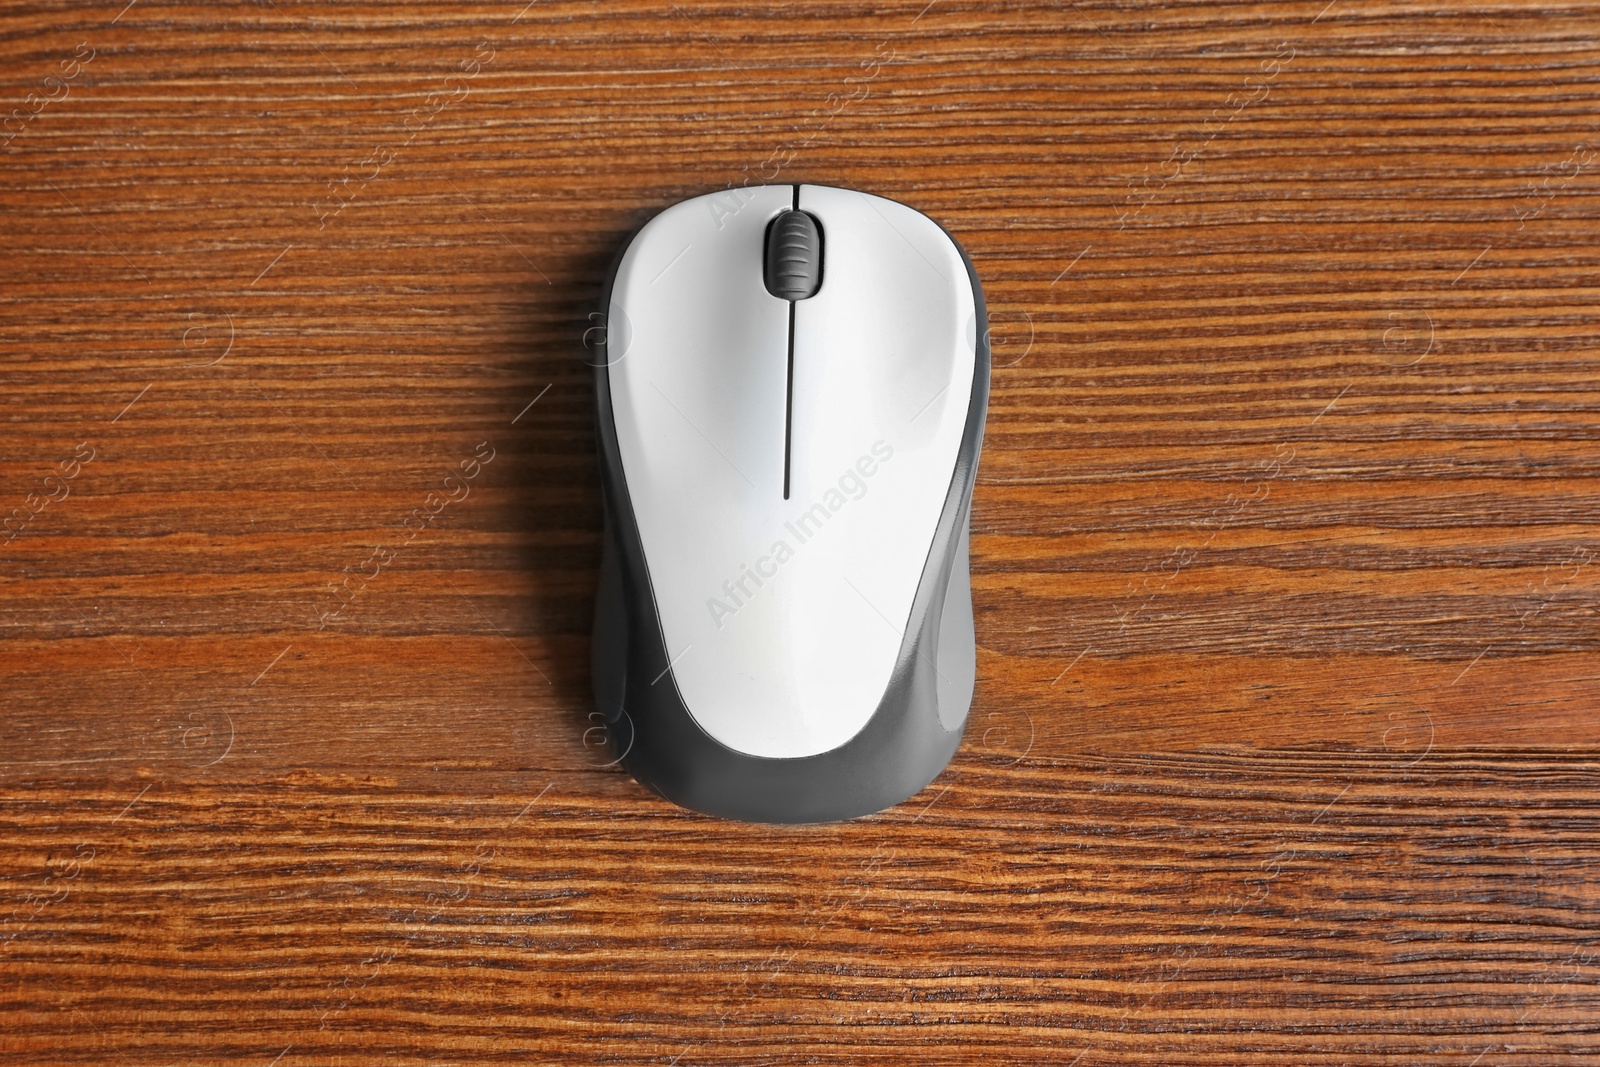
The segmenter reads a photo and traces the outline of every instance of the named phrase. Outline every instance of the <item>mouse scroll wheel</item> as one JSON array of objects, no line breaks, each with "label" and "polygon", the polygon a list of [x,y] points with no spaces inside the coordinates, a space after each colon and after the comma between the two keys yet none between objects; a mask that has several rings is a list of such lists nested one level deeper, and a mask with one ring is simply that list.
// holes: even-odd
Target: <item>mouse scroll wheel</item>
[{"label": "mouse scroll wheel", "polygon": [[789,210],[777,216],[767,230],[765,266],[765,285],[772,295],[790,301],[806,299],[814,295],[820,287],[822,267],[822,236],[817,221],[805,211]]}]

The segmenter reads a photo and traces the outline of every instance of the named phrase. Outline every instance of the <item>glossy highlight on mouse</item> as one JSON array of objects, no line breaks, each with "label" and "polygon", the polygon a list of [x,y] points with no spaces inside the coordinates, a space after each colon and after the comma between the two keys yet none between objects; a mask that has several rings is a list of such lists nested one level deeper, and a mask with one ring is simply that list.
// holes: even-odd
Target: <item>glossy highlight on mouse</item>
[{"label": "glossy highlight on mouse", "polygon": [[605,526],[592,649],[593,693],[621,761],[642,784],[682,806],[728,818],[777,823],[822,822],[873,813],[914,795],[938,775],[958,747],[975,686],[975,647],[968,561],[968,520],[988,398],[989,358],[982,290],[965,251],[936,222],[901,203],[857,191],[813,185],[772,185],[704,195],[663,209],[627,243],[608,280],[601,313],[607,326],[594,363]]}]

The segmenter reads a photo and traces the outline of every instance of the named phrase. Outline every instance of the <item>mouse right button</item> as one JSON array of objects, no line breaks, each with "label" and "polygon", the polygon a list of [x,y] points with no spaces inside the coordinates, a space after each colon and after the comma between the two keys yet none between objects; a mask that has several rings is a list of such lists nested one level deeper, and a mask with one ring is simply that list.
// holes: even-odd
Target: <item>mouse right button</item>
[{"label": "mouse right button", "polygon": [[831,620],[814,653],[836,676],[883,680],[898,654],[939,523],[948,503],[969,414],[977,365],[975,324],[979,302],[965,260],[952,239],[934,221],[903,204],[850,190],[806,185],[800,188],[799,208],[816,216],[827,239],[826,268],[817,294],[794,305],[791,459],[791,506],[801,516],[829,514],[826,533],[810,540],[792,564],[797,614]]}]

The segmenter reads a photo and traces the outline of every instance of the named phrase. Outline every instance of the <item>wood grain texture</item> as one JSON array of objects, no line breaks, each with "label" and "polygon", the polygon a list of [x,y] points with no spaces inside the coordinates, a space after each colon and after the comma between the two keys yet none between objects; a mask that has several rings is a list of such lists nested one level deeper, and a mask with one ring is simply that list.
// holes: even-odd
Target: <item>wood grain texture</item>
[{"label": "wood grain texture", "polygon": [[[601,4],[49,3],[0,14],[0,345],[0,509],[20,530],[0,550],[0,1064],[421,1064],[1572,1064],[1600,1056],[1600,535],[1600,128],[1600,10],[1591,4],[1205,3]],[[589,733],[587,655],[600,519],[584,335],[607,261],[632,228],[678,198],[768,179],[854,186],[906,201],[944,223],[971,252],[990,304],[996,369],[972,532],[980,682],[963,750],[934,786],[891,812],[839,826],[761,829],[684,813],[639,789]],[[492,452],[467,494],[409,537],[401,525],[463,460]]]}]

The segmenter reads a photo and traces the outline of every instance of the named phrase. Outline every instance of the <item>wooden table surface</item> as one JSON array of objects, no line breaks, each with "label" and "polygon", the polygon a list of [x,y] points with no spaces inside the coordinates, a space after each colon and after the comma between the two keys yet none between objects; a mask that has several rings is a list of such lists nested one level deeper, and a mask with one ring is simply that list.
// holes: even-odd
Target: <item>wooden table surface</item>
[{"label": "wooden table surface", "polygon": [[[1600,1055],[1600,366],[1595,307],[1600,291],[1600,6],[1504,2],[1059,3],[734,4],[710,2],[419,4],[43,0],[0,15],[0,294],[5,408],[0,435],[0,1064],[483,1064],[1571,1064]],[[608,260],[634,226],[679,198],[766,181],[844,184],[902,200],[944,223],[972,254],[992,311],[993,391],[972,523],[980,681],[961,753],[931,788],[892,811],[846,824],[779,829],[715,821],[655,799],[615,766],[589,718],[588,645],[600,521],[586,332]]]}]

